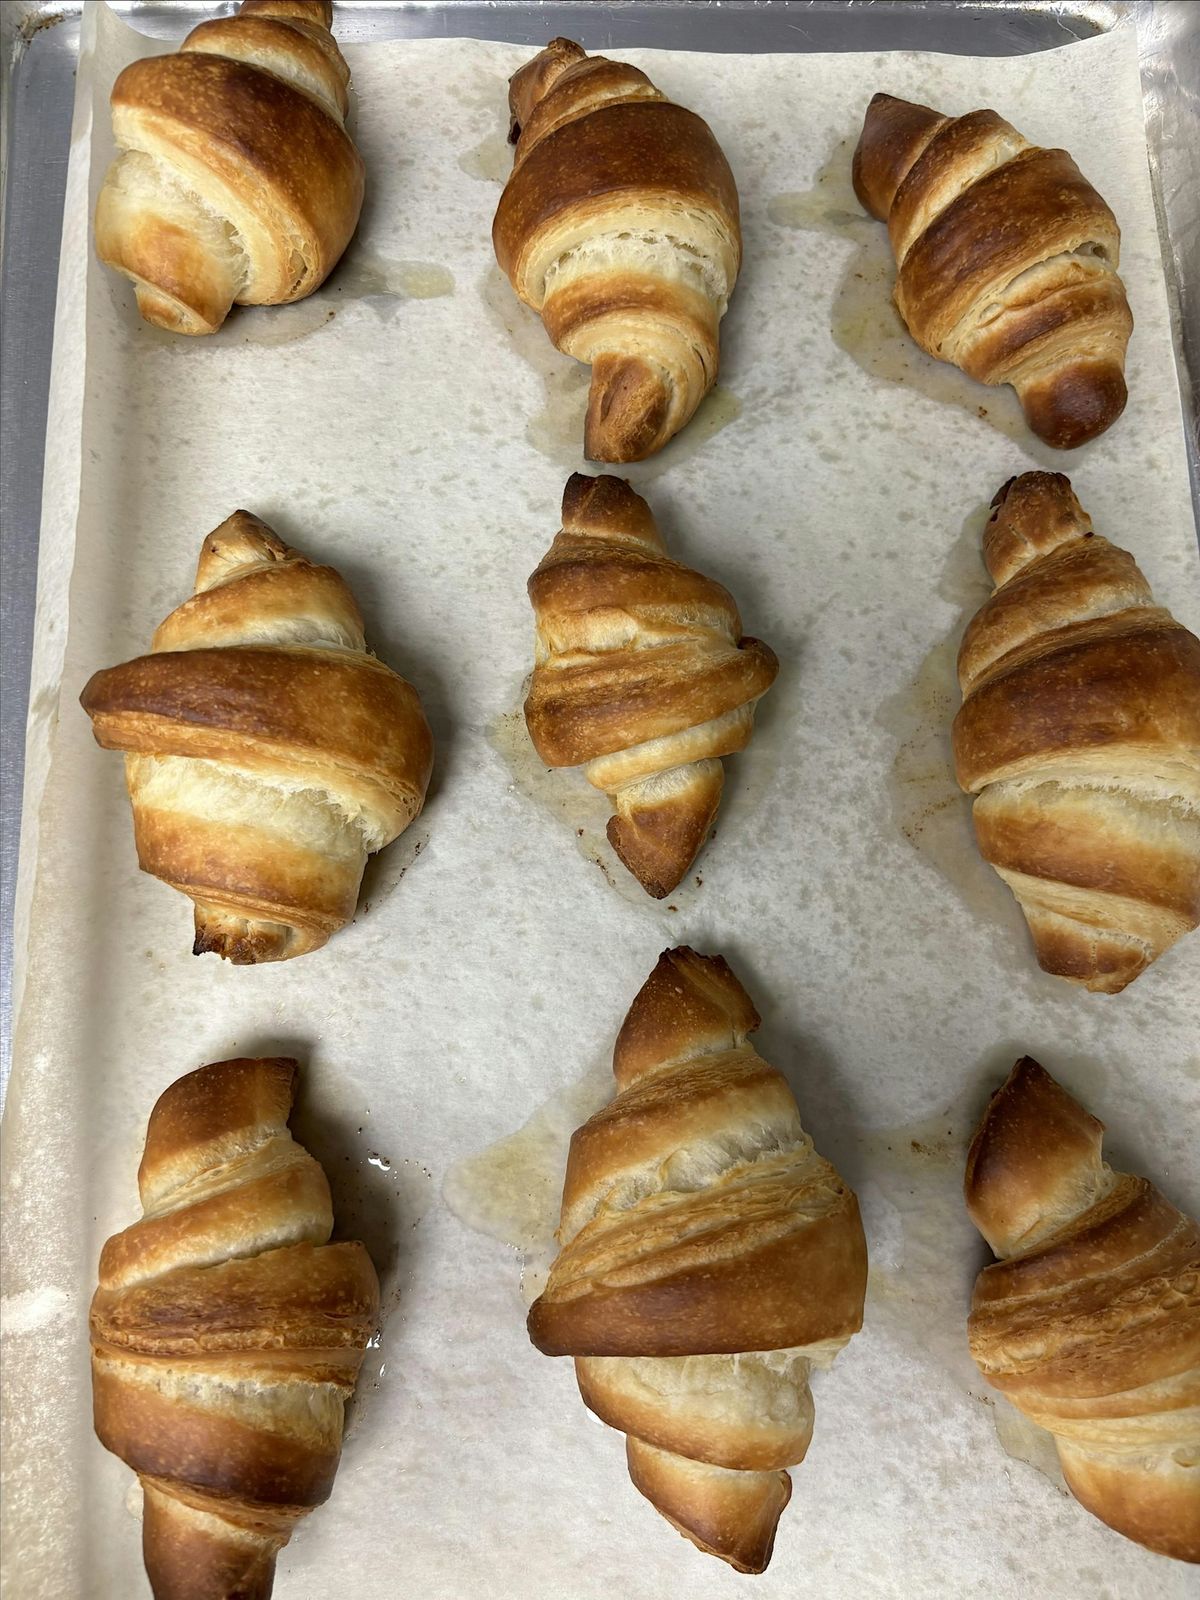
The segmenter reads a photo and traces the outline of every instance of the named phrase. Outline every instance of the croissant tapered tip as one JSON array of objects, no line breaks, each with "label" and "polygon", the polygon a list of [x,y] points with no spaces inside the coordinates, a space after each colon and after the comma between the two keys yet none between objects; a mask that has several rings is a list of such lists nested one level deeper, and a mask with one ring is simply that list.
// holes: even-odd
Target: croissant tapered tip
[{"label": "croissant tapered tip", "polygon": [[632,1482],[676,1530],[703,1552],[724,1560],[736,1570],[748,1574],[761,1574],[770,1563],[779,1520],[791,1497],[791,1477],[785,1471],[757,1472],[726,1469],[657,1448],[631,1435],[627,1439],[627,1463]]},{"label": "croissant tapered tip", "polygon": [[248,16],[259,15],[278,20],[294,20],[317,24],[332,31],[333,19],[333,0],[242,0],[237,15]]},{"label": "croissant tapered tip", "polygon": [[564,72],[586,57],[586,51],[574,41],[558,36],[549,42],[543,50],[518,70],[509,80],[510,127],[509,142],[516,145],[533,109],[547,95]]},{"label": "croissant tapered tip", "polygon": [[1128,395],[1122,364],[1116,360],[1077,361],[1055,370],[1032,382],[1016,385],[1029,428],[1045,443],[1056,449],[1066,450],[1077,448],[1104,433],[1118,420],[1126,406]]},{"label": "croissant tapered tip", "polygon": [[1100,1172],[1103,1124],[1091,1115],[1031,1056],[1019,1059],[1005,1081],[992,1095],[971,1142],[964,1177],[964,1197],[969,1216],[997,1255],[1006,1258],[1032,1248],[1056,1226],[1078,1196],[1091,1191]]},{"label": "croissant tapered tip", "polygon": [[667,426],[671,407],[671,384],[666,374],[657,366],[638,356],[602,355],[593,364],[585,426],[585,455],[589,460],[618,463],[642,460],[659,449],[670,436]]},{"label": "croissant tapered tip", "polygon": [[595,476],[577,473],[568,480],[562,500],[562,521],[564,530],[596,534],[614,533],[626,536],[635,536],[662,548],[662,543],[653,514],[648,504],[625,479],[606,474]]},{"label": "croissant tapered tip", "polygon": [[639,783],[615,797],[616,812],[607,825],[607,837],[619,858],[651,897],[662,900],[678,886],[700,850],[716,818],[724,783],[724,769],[720,760],[706,760],[664,772]]}]

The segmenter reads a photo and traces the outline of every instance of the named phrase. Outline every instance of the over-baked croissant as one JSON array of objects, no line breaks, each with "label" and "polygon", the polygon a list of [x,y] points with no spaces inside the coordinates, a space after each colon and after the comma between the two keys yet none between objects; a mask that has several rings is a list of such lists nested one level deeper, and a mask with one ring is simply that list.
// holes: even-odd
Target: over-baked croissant
[{"label": "over-baked croissant", "polygon": [[366,652],[361,616],[341,576],[290,549],[257,517],[239,510],[204,540],[193,595],[161,623],[150,654],[93,675],[80,697],[100,745],[124,752],[140,866],[195,901],[195,954],[214,951],[240,965],[284,959],[317,949],[353,915],[366,857],[394,840],[421,810],[432,764],[432,740],[417,693],[406,681]]},{"label": "over-baked croissant", "polygon": [[693,1544],[746,1572],[762,1572],[770,1560],[777,1522],[792,1492],[786,1468],[804,1459],[813,1429],[810,1369],[827,1365],[861,1325],[868,1262],[856,1198],[804,1132],[789,1084],[746,1041],[760,1021],[748,996],[724,960],[681,948],[665,953],[635,1000],[617,1038],[613,1062],[618,1096],[573,1134],[564,1185],[558,1256],[527,1322],[532,1342],[546,1354],[574,1356],[581,1398],[603,1421],[627,1434],[628,1469],[635,1485]]},{"label": "over-baked croissant", "polygon": [[565,486],[562,529],[528,584],[536,619],[536,664],[524,710],[533,746],[549,767],[584,765],[588,781],[609,795],[615,811],[606,831],[616,853],[650,895],[661,898],[673,890],[690,867],[715,820],[724,781],[721,757],[744,748],[752,735],[755,702],[773,683],[779,665],[771,649],[756,639],[742,637],[737,606],[723,586],[669,559],[649,508],[623,479],[574,475]]},{"label": "over-baked croissant", "polygon": [[584,446],[589,459],[616,463],[643,459],[661,448],[685,425],[717,378],[720,324],[739,269],[741,253],[738,194],[727,162],[709,127],[695,114],[667,100],[640,70],[602,57],[589,58],[578,44],[558,38],[515,75],[509,87],[515,162],[492,225],[497,260],[522,301],[540,314],[554,346],[592,367]]},{"label": "over-baked croissant", "polygon": [[331,34],[332,6],[328,0],[245,0],[236,15],[203,22],[188,35],[177,53],[134,61],[121,72],[112,91],[113,132],[122,152],[105,178],[94,223],[99,258],[134,281],[140,315],[168,331],[194,335],[214,332],[235,303],[254,305],[295,301],[311,293],[329,275],[355,231],[363,199],[363,163],[344,126],[350,72]]},{"label": "over-baked croissant", "polygon": [[1115,1172],[1101,1158],[1103,1127],[1036,1063],[1024,1057],[992,1099],[969,1150],[965,1191],[971,1217],[1001,1261],[983,1270],[977,1281],[969,1327],[971,1351],[983,1374],[1033,1421],[1053,1433],[1065,1478],[1078,1500],[1107,1525],[1150,1549],[1184,1560],[1200,1562],[1200,1230],[1146,1179]]},{"label": "over-baked croissant", "polygon": [[981,852],[1015,893],[1028,922],[1042,969],[1094,990],[1117,993],[1200,920],[1200,641],[1157,605],[1132,556],[1095,535],[1065,476],[1030,472],[1010,481],[998,494],[984,536],[984,555],[997,589],[971,622],[960,645],[958,669],[964,700],[952,727],[957,780],[975,798],[974,823]]},{"label": "over-baked croissant", "polygon": [[921,348],[988,385],[1012,384],[1033,432],[1054,448],[1074,448],[1106,431],[1122,413],[1127,399],[1123,360],[1133,324],[1118,266],[1120,233],[1113,214],[1065,151],[1034,147],[995,112],[983,109],[955,119],[885,94],[873,96],[852,165],[855,191],[866,210],[887,224],[898,269],[894,299],[910,332]]},{"label": "over-baked croissant", "polygon": [[221,1061],[190,1073],[166,1089],[151,1113],[139,1178],[144,1217],[105,1244],[90,1318],[95,1429],[102,1443],[138,1473],[144,1490],[143,1553],[155,1600],[264,1600],[271,1592],[276,1558],[299,1519],[329,1497],[340,1454],[344,1409],[379,1314],[379,1282],[361,1243],[328,1243],[333,1221],[328,1183],[318,1162],[292,1139],[287,1126],[294,1092],[295,1062],[273,1059]]}]

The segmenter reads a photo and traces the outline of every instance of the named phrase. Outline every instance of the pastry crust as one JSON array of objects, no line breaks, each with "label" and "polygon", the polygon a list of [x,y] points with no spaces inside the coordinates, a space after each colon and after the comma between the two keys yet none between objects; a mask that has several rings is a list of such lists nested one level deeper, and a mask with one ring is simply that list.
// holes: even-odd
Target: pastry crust
[{"label": "pastry crust", "polygon": [[573,1134],[563,1192],[559,1254],[527,1321],[531,1339],[544,1353],[574,1355],[580,1395],[597,1416],[628,1435],[628,1465],[634,1484],[692,1543],[747,1573],[765,1570],[791,1483],[783,1468],[803,1460],[813,1429],[810,1369],[828,1364],[862,1323],[867,1251],[855,1197],[805,1133],[787,1080],[758,1056],[746,1038],[759,1022],[750,999],[725,962],[682,948],[665,953],[633,1004],[613,1051],[618,1096]]},{"label": "pastry crust", "polygon": [[609,795],[614,809],[607,836],[618,856],[649,894],[662,899],[677,886],[696,857],[715,820],[725,776],[720,758],[745,748],[752,734],[754,707],[779,670],[774,653],[761,641],[743,636],[735,601],[720,584],[669,559],[648,506],[623,479],[576,475],[568,482],[563,501],[563,528],[528,583],[537,625],[536,664],[524,710],[529,734],[539,754],[549,767],[584,765],[589,782]]},{"label": "pastry crust", "polygon": [[104,1245],[90,1319],[95,1429],[101,1441],[140,1475],[145,1493],[143,1553],[156,1600],[265,1600],[271,1591],[276,1556],[299,1519],[329,1496],[340,1453],[344,1405],[379,1317],[379,1283],[361,1243],[327,1243],[334,1219],[323,1169],[287,1131],[297,1069],[290,1059],[229,1060],[204,1067],[170,1085],[152,1111],[139,1178],[144,1217]]},{"label": "pastry crust", "polygon": [[1116,1531],[1164,1555],[1200,1563],[1200,1230],[1145,1179],[1115,1172],[1101,1159],[1103,1127],[1031,1058],[1022,1058],[990,1103],[969,1151],[965,1185],[967,1210],[1001,1260],[984,1270],[977,1281],[969,1327],[972,1354],[984,1375],[1033,1421],[1053,1433],[1068,1484],[1082,1504]]},{"label": "pastry crust", "polygon": [[514,76],[510,86],[514,166],[493,222],[493,241],[498,261],[522,301],[540,314],[555,347],[593,367],[585,431],[585,453],[591,461],[638,461],[656,452],[685,425],[717,378],[719,327],[740,266],[741,242],[737,191],[731,171],[711,131],[697,115],[667,100],[639,69],[587,54],[573,42],[558,38]]},{"label": "pastry crust", "polygon": [[1054,448],[1073,448],[1101,434],[1119,418],[1127,399],[1123,360],[1133,324],[1118,266],[1121,235],[1113,214],[1065,151],[1034,147],[992,110],[979,110],[958,119],[879,93],[868,107],[853,166],[854,189],[866,210],[887,224],[897,264],[896,304],[915,341],[931,355],[954,364],[982,383],[1015,387],[1031,430]]},{"label": "pastry crust", "polygon": [[1200,920],[1200,640],[1157,605],[1133,557],[1096,534],[1063,475],[1030,472],[1004,485],[984,536],[985,556],[997,589],[966,629],[957,663],[964,700],[953,725],[953,746],[958,782],[975,797],[974,822],[980,850],[1018,895],[1043,969],[1100,992],[1117,993]]},{"label": "pastry crust", "polygon": [[240,965],[282,959],[316,950],[353,915],[366,856],[395,839],[421,810],[432,764],[432,739],[415,689],[367,653],[358,609],[341,576],[288,548],[256,516],[238,511],[205,540],[194,592],[155,632],[152,654],[94,674],[80,697],[101,746],[124,751],[140,866],[196,902],[196,954],[213,950]]},{"label": "pastry crust", "polygon": [[316,0],[246,0],[236,16],[206,21],[190,32],[177,53],[134,61],[120,73],[112,92],[113,136],[123,152],[110,169],[99,198],[94,224],[99,258],[134,281],[141,316],[168,331],[194,335],[214,332],[234,304],[276,304],[304,298],[321,284],[340,258],[356,227],[363,199],[364,166],[344,126],[350,72],[331,35],[332,7]]}]

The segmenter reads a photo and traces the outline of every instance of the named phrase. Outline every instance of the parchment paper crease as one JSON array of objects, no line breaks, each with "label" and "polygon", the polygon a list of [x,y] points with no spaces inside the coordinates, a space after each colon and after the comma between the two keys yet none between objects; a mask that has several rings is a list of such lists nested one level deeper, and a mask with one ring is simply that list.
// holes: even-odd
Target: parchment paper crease
[{"label": "parchment paper crease", "polygon": [[[155,48],[98,6],[87,8],[62,269],[34,711],[53,754],[29,843],[32,933],[5,1137],[8,1594],[24,1598],[145,1594],[127,1470],[90,1437],[85,1316],[100,1242],[136,1214],[135,1171],[150,1104],[181,1071],[236,1052],[292,1051],[306,1063],[299,1129],[329,1166],[344,1232],[365,1236],[384,1275],[388,1315],[364,1382],[332,1502],[305,1523],[280,1561],[280,1597],[352,1594],[723,1600],[750,1589],[679,1539],[628,1484],[618,1437],[587,1419],[566,1364],[540,1358],[527,1343],[515,1261],[441,1203],[444,1176],[596,1065],[661,948],[683,940],[730,957],[764,1013],[762,1052],[789,1071],[816,1141],[862,1191],[875,1256],[866,1328],[815,1387],[818,1423],[758,1597],[1183,1597],[1191,1574],[1109,1534],[1033,1467],[1006,1454],[964,1347],[963,1318],[982,1250],[957,1201],[963,1142],[986,1093],[1021,1051],[1034,1052],[1112,1123],[1111,1151],[1197,1209],[1197,939],[1178,948],[1115,1000],[1076,992],[1037,972],[1016,903],[975,852],[947,760],[955,641],[987,588],[977,546],[986,504],[1009,475],[1038,465],[1067,470],[1100,529],[1134,550],[1162,602],[1197,626],[1196,555],[1131,30],[1025,58],[629,54],[715,127],[741,185],[747,264],[723,329],[721,390],[679,442],[630,476],[646,489],[674,552],[733,587],[746,623],[784,663],[748,753],[733,760],[718,835],[688,888],[663,906],[610,886],[573,829],[583,778],[563,773],[548,797],[511,731],[532,649],[525,580],[555,533],[562,485],[579,460],[584,377],[517,305],[492,262],[488,230],[504,168],[505,80],[528,50],[459,40],[385,44],[350,51],[370,194],[357,244],[326,290],[296,309],[235,314],[211,341],[177,341],[140,325],[129,289],[91,259],[86,219],[111,152],[106,94],[121,63]],[[376,651],[419,685],[439,742],[436,778],[424,817],[371,871],[359,919],[318,956],[247,971],[192,957],[188,903],[136,871],[120,760],[97,750],[75,698],[91,671],[145,650],[154,626],[188,591],[201,538],[241,505],[352,581]],[[849,186],[849,159],[869,94],[882,87],[956,113],[992,104],[1037,142],[1067,145],[1117,211],[1134,316],[1127,416],[1093,447],[1059,458],[1030,440],[1012,401],[922,357],[894,321],[885,231],[860,215]]]}]

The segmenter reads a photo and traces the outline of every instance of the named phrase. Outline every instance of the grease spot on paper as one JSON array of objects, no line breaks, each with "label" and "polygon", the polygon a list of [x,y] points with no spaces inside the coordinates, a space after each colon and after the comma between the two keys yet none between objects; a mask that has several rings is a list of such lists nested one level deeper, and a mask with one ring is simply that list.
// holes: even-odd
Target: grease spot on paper
[{"label": "grease spot on paper", "polygon": [[458,163],[461,170],[471,177],[491,182],[505,183],[512,169],[512,147],[503,133],[494,133],[487,136],[477,145],[459,156]]},{"label": "grease spot on paper", "polygon": [[528,1305],[540,1294],[557,1249],[555,1237],[570,1135],[614,1095],[614,1082],[609,1064],[595,1065],[579,1079],[556,1091],[519,1129],[478,1153],[459,1161],[448,1171],[442,1194],[450,1210],[470,1228],[509,1245],[520,1257],[522,1292]]},{"label": "grease spot on paper", "polygon": [[6,1337],[18,1337],[43,1331],[70,1313],[71,1300],[66,1291],[56,1287],[44,1287],[39,1289],[24,1291],[4,1298],[0,1305],[0,1324]]}]

